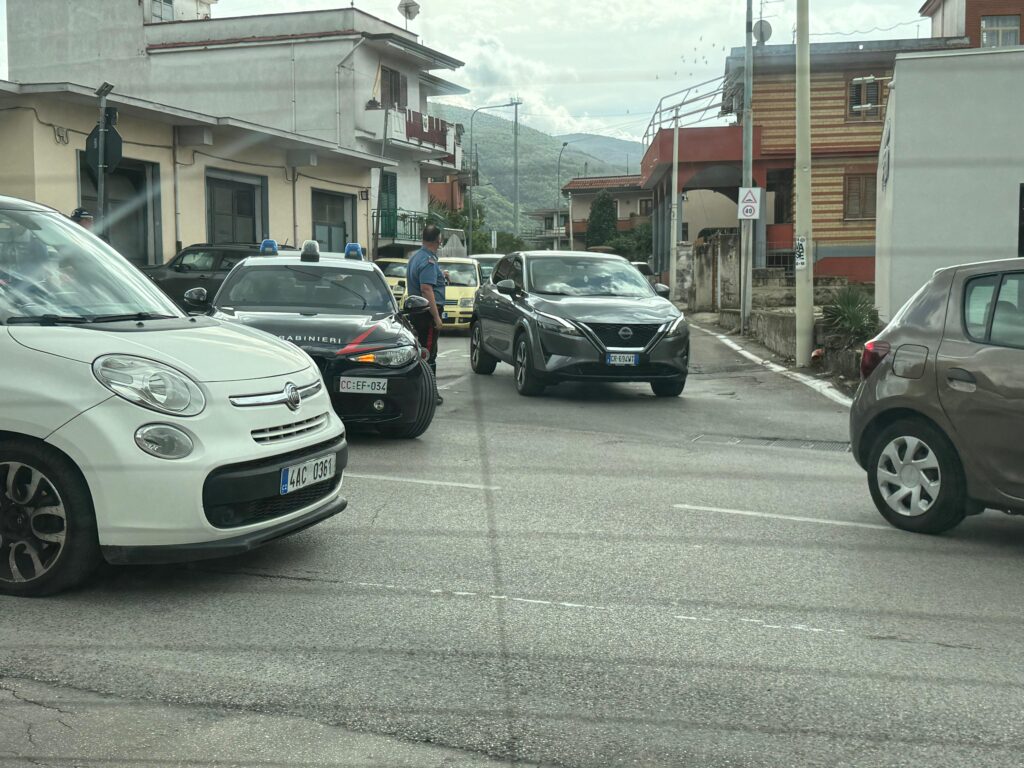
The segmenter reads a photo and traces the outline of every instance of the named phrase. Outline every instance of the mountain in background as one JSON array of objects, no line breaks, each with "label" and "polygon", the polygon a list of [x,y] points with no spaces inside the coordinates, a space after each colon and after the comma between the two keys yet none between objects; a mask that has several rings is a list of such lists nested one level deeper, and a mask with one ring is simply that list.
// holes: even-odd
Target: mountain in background
[{"label": "mountain in background", "polygon": [[637,174],[644,151],[643,145],[639,142],[585,133],[575,133],[554,137],[556,140],[570,142],[570,146],[566,148],[567,154],[570,149],[575,149],[599,159],[610,165],[621,168],[623,173]]},{"label": "mountain in background", "polygon": [[[473,137],[479,162],[480,186],[473,188],[474,201],[484,204],[487,226],[504,231],[513,231],[513,121],[487,112],[478,112],[473,121]],[[561,198],[557,181],[558,158],[564,139],[527,127],[521,123],[519,136],[520,210],[521,231],[539,228],[540,223],[526,216],[526,211],[554,207]],[[619,175],[625,172],[625,150],[617,144],[630,145],[634,143],[592,135],[594,146],[602,150],[622,150],[622,162],[610,161],[599,155],[580,150],[577,142],[566,147],[561,160],[561,184],[575,176]],[[432,104],[429,113],[452,123],[462,123],[465,127],[463,138],[463,150],[468,162],[470,150],[470,110],[448,105]],[[639,166],[640,150],[630,150],[631,165]]]}]

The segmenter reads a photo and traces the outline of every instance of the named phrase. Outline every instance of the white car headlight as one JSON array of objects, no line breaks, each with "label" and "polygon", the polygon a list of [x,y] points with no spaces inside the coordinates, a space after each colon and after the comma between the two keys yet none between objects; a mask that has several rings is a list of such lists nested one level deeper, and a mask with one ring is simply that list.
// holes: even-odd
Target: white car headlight
[{"label": "white car headlight", "polygon": [[681,312],[678,317],[668,323],[667,326],[666,336],[676,336],[681,335],[683,331],[687,328],[684,315]]},{"label": "white car headlight", "polygon": [[406,345],[392,348],[379,350],[350,356],[348,359],[361,363],[374,364],[389,367],[401,367],[415,360],[418,355],[415,346]]},{"label": "white car headlight", "polygon": [[464,308],[471,308],[474,303],[474,297],[464,297],[459,300],[459,307]]},{"label": "white car headlight", "polygon": [[166,414],[180,416],[196,416],[205,409],[205,397],[198,384],[185,374],[167,365],[144,358],[125,355],[106,355],[96,359],[92,366],[94,374],[99,382],[119,396],[142,407]]},{"label": "white car headlight", "polygon": [[582,333],[576,326],[560,317],[539,311],[537,313],[538,317],[537,322],[544,329],[553,332],[568,336],[577,337],[581,337]]}]

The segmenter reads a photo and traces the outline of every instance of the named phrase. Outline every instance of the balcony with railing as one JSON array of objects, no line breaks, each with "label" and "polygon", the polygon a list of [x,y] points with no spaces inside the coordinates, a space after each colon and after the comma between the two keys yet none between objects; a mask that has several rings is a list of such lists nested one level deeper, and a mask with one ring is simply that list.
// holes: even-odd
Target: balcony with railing
[{"label": "balcony with railing", "polygon": [[422,162],[429,167],[448,170],[461,168],[462,155],[461,126],[411,109],[384,109],[375,102],[369,102],[359,117],[358,128],[369,139],[375,141],[387,141],[389,146],[423,154]]},{"label": "balcony with railing", "polygon": [[433,220],[429,212],[413,211],[397,208],[395,209],[373,209],[372,214],[374,233],[379,232],[380,239],[400,242],[415,243],[420,242],[423,228]]}]

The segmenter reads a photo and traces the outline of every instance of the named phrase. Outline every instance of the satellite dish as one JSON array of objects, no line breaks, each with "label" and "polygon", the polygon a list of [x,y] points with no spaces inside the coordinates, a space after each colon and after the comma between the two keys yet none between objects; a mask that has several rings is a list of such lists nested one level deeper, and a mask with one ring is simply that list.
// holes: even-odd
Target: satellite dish
[{"label": "satellite dish", "polygon": [[770,39],[773,30],[769,22],[763,19],[759,19],[753,26],[752,32],[755,39],[759,44],[764,44]]},{"label": "satellite dish", "polygon": [[398,6],[399,12],[409,21],[413,20],[418,14],[420,10],[420,5],[414,0],[401,0]]}]

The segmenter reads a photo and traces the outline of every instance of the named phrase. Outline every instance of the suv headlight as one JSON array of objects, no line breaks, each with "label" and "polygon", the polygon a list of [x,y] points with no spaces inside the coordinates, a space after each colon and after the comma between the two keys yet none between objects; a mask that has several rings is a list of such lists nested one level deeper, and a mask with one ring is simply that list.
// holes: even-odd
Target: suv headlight
[{"label": "suv headlight", "polygon": [[348,359],[361,363],[381,365],[387,367],[401,367],[415,360],[418,355],[415,346],[406,345],[350,356]]},{"label": "suv headlight", "polygon": [[165,414],[180,416],[196,416],[205,409],[205,397],[197,383],[184,373],[167,365],[144,358],[125,355],[106,355],[96,359],[91,367],[98,381],[117,395],[140,406]]},{"label": "suv headlight", "polygon": [[538,311],[537,316],[538,325],[545,330],[564,335],[574,337],[581,337],[582,333],[576,326],[561,317]]},{"label": "suv headlight", "polygon": [[684,315],[681,312],[678,317],[668,323],[667,326],[666,336],[670,337],[682,335],[682,332],[687,328]]},{"label": "suv headlight", "polygon": [[464,297],[459,300],[459,307],[464,308],[471,308],[474,303],[474,297]]}]

